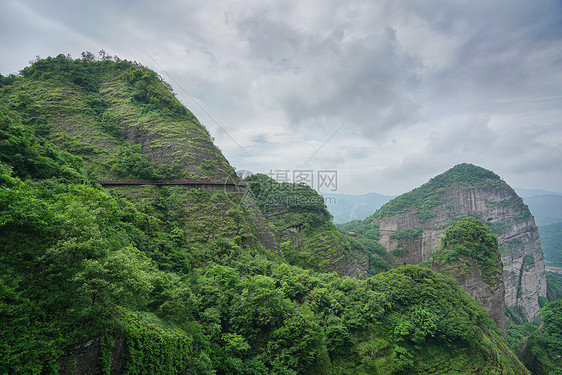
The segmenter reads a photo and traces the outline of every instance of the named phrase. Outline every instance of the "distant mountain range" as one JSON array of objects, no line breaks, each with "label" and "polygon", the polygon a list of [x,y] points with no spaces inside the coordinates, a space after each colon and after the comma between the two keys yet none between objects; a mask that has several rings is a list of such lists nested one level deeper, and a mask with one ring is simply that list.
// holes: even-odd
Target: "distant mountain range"
[{"label": "distant mountain range", "polygon": [[558,195],[542,195],[540,196],[524,197],[523,200],[529,207],[531,212],[535,218],[536,224],[540,226],[562,222],[562,196]]},{"label": "distant mountain range", "polygon": [[[346,223],[352,220],[362,220],[371,215],[377,210],[394,197],[377,193],[371,193],[356,195],[321,193],[325,198],[325,202],[330,213],[334,216],[334,224],[341,224]],[[513,188],[528,206],[535,219],[537,225],[542,226],[562,222],[562,193],[544,190],[517,188]]]},{"label": "distant mountain range", "polygon": [[377,193],[370,193],[359,195],[353,195],[326,193],[320,193],[324,196],[326,205],[329,211],[334,217],[333,223],[338,224],[343,224],[353,220],[362,220],[372,214],[395,196],[389,196]]},{"label": "distant mountain range", "polygon": [[562,193],[545,190],[535,189],[528,189],[516,187],[514,187],[514,189],[518,195],[522,198],[526,198],[536,196],[551,195],[562,196]]}]

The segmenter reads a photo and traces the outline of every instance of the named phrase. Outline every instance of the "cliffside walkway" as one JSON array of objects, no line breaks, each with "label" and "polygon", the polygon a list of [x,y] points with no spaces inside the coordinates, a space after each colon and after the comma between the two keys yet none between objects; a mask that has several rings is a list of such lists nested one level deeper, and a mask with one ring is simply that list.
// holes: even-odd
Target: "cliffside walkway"
[{"label": "cliffside walkway", "polygon": [[132,180],[100,180],[99,183],[103,186],[123,186],[146,185],[176,185],[199,186],[218,186],[241,187],[246,187],[246,183],[237,183],[233,181],[217,182],[210,181],[206,180],[158,180],[154,181]]}]

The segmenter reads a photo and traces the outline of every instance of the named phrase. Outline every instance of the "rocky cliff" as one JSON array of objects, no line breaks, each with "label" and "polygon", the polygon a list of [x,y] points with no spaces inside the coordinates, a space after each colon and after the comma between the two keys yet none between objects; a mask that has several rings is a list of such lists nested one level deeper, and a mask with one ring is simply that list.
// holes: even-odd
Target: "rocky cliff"
[{"label": "rocky cliff", "polygon": [[499,252],[497,239],[485,225],[473,218],[469,217],[460,220],[446,230],[441,242],[441,248],[432,260],[431,269],[456,279],[463,288],[487,311],[489,316],[495,321],[499,328],[506,332],[505,299],[505,290],[502,277],[502,267],[501,256]]},{"label": "rocky cliff", "polygon": [[544,262],[539,236],[533,217],[528,208],[510,186],[492,172],[470,164],[461,164],[434,178],[424,185],[389,202],[367,220],[378,227],[381,245],[385,246],[392,261],[414,264],[430,259],[439,247],[441,238],[446,228],[461,218],[469,216],[475,217],[490,227],[498,239],[503,265],[503,273],[506,306],[514,313],[531,320],[539,313],[539,297],[546,297],[546,282]]}]

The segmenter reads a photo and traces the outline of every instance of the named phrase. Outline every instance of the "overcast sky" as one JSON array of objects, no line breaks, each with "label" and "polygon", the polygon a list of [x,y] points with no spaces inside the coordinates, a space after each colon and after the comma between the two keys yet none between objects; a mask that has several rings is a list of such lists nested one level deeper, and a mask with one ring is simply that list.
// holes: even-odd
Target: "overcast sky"
[{"label": "overcast sky", "polygon": [[353,194],[375,192],[396,195],[416,187],[458,163],[468,162],[493,170],[513,186],[562,191],[562,2],[546,0],[424,1],[369,0],[349,1],[318,0],[236,1],[62,1],[0,0],[0,74],[16,73],[38,55],[44,57],[65,53],[79,58],[81,51],[106,51],[123,59],[136,60],[160,73],[173,87],[179,98],[204,123],[231,164],[239,170],[263,171],[337,170],[338,192]]}]

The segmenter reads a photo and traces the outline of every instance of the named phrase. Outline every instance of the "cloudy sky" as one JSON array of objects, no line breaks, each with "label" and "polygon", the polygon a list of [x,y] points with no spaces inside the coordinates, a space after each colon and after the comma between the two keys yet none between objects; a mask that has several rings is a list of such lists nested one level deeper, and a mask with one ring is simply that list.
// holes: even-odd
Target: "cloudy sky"
[{"label": "cloudy sky", "polygon": [[239,170],[268,171],[337,170],[338,192],[354,194],[376,192],[395,195],[410,190],[458,163],[469,162],[493,170],[513,186],[562,191],[562,1],[495,0],[453,1],[360,0],[352,1],[315,0],[199,1],[158,0],[128,1],[0,0],[0,74],[16,73],[38,55],[44,57],[65,53],[79,58],[81,51],[105,51],[124,59],[135,60],[157,71],[172,85],[179,98],[204,123],[231,164]]}]

